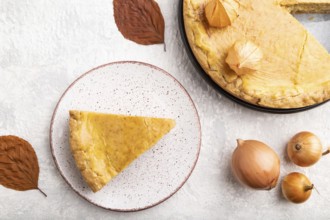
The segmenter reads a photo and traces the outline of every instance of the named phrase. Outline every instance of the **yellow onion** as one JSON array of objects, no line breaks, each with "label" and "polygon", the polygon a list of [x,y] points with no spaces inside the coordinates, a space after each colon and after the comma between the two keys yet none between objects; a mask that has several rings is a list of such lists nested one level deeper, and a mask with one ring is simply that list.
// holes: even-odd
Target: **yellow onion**
[{"label": "yellow onion", "polygon": [[274,150],[265,144],[259,141],[253,140],[242,140],[240,139],[236,141],[238,145],[233,153],[232,158],[232,169],[234,174],[241,183],[255,189],[266,189],[268,190],[274,188],[276,185],[279,177],[280,171],[280,160],[278,156]]},{"label": "yellow onion", "polygon": [[[322,154],[322,148],[323,148],[320,140],[316,135],[310,132],[304,131],[303,132],[297,133],[289,142],[287,146],[287,152],[289,157],[291,161],[297,165],[304,167],[310,166],[314,164],[321,158]],[[329,150],[325,152],[324,151],[323,155],[329,153]]]},{"label": "yellow onion", "polygon": [[294,203],[302,203],[306,201],[310,196],[313,188],[314,188],[314,186],[307,177],[303,174],[296,172],[295,172],[288,174],[283,180],[281,186],[283,195],[286,199]]}]

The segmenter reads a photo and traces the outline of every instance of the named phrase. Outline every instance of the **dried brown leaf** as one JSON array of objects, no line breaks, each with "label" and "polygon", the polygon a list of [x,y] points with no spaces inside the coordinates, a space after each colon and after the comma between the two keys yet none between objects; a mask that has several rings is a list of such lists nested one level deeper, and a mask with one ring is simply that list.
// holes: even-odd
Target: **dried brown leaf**
[{"label": "dried brown leaf", "polygon": [[139,44],[147,45],[164,43],[164,28],[165,26],[163,17],[160,9],[157,3],[153,0],[113,0],[114,10],[114,15],[116,24],[119,30],[123,35],[126,38]]},{"label": "dried brown leaf", "polygon": [[8,188],[21,191],[29,190],[33,189],[37,189],[45,195],[38,187],[39,169],[38,160],[35,152],[31,145],[26,141],[18,137],[14,136],[0,136],[0,184]]}]

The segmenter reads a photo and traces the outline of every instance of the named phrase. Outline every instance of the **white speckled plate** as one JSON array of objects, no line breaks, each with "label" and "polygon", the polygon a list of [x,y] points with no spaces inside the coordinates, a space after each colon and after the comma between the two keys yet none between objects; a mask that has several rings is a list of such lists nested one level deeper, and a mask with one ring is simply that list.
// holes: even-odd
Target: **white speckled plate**
[{"label": "white speckled plate", "polygon": [[[76,80],[65,92],[58,103],[53,115],[50,131],[50,145],[55,162],[62,176],[77,193],[87,200],[96,205],[107,209],[119,211],[135,211],[148,208],[163,202],[177,191],[186,181],[190,175],[198,159],[201,142],[201,129],[198,114],[193,102],[187,92],[177,80],[165,71],[148,64],[128,61],[107,64],[96,68],[86,73]],[[70,109],[103,112],[108,113],[172,118],[176,120],[176,127],[159,141],[153,148],[138,158],[126,169],[97,193],[93,193],[84,181],[76,166],[69,147],[69,129],[68,125]]]}]

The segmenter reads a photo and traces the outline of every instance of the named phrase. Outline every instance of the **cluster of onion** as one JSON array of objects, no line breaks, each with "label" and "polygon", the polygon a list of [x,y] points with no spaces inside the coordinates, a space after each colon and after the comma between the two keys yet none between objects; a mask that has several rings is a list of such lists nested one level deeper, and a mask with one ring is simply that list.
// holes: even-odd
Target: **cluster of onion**
[{"label": "cluster of onion", "polygon": [[[265,189],[269,190],[275,187],[277,184],[280,172],[280,160],[276,152],[271,148],[262,142],[255,140],[243,140],[239,139],[237,142],[237,146],[233,153],[231,165],[234,176],[243,184],[255,189]],[[309,166],[317,162],[321,156],[330,153],[330,149],[323,153],[322,152],[322,146],[320,140],[313,134],[309,132],[300,132],[291,139],[287,146],[287,151],[290,159],[296,164],[300,166]],[[282,184],[282,191],[285,198],[294,203],[302,203],[308,199],[314,186],[305,175],[295,172],[284,177]]]},{"label": "cluster of onion", "polygon": [[[304,131],[298,133],[292,137],[287,146],[287,150],[288,156],[292,162],[299,166],[306,167],[310,166],[314,164],[324,155],[330,153],[330,148],[323,153],[323,147],[319,138],[314,134],[310,132]],[[301,203],[306,201],[310,197],[312,190],[314,186],[310,181],[304,174],[295,172],[291,173],[284,178],[282,182],[282,192],[285,198],[290,201],[296,203]]]}]

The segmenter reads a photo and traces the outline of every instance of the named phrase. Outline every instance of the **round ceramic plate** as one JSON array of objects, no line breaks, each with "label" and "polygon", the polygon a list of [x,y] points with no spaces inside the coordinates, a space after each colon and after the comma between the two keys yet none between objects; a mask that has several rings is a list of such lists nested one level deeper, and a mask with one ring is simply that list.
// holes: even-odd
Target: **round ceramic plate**
[{"label": "round ceramic plate", "polygon": [[[135,211],[148,208],[161,203],[175,193],[186,181],[190,175],[198,159],[201,143],[201,130],[199,117],[193,102],[188,93],[175,78],[163,70],[148,64],[136,62],[116,62],[97,67],[84,74],[69,86],[59,101],[53,115],[50,131],[50,144],[54,160],[61,174],[74,191],[95,205],[111,210],[122,211]],[[70,109],[119,114],[171,118],[176,120],[176,126],[153,147],[138,158],[127,168],[97,193],[93,193],[84,181],[76,165],[69,148],[69,113]]]}]

